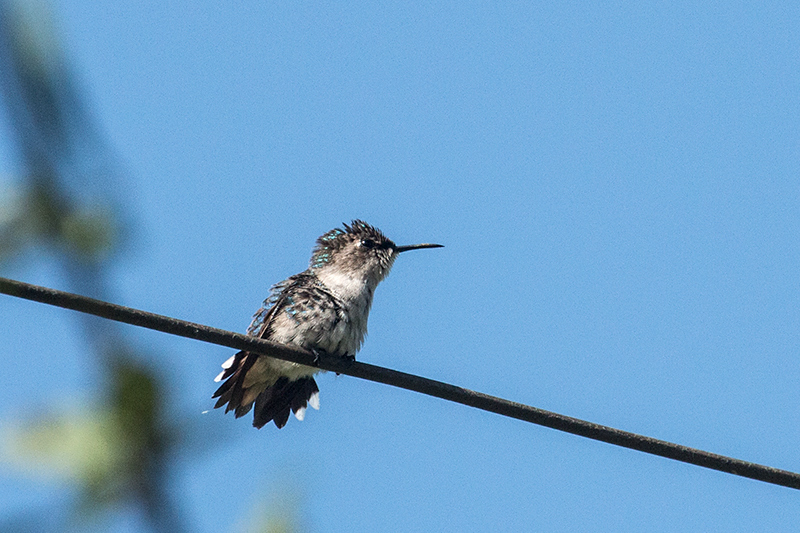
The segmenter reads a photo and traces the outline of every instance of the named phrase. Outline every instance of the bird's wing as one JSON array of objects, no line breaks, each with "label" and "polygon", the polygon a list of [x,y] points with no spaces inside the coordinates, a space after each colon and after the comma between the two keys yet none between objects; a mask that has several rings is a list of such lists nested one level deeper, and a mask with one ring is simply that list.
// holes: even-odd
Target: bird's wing
[{"label": "bird's wing", "polygon": [[[226,412],[234,410],[237,417],[242,416],[248,412],[252,406],[252,400],[243,402],[246,390],[245,383],[245,378],[259,356],[246,351],[239,351],[222,364],[223,371],[214,379],[218,382],[225,380],[212,397],[219,398],[215,407],[220,407],[227,403]],[[292,306],[294,302],[291,296],[292,289],[303,284],[310,274],[304,272],[290,277],[272,287],[272,295],[265,300],[263,307],[257,311],[247,331],[248,335],[261,338],[269,338],[271,325],[278,313]]]}]

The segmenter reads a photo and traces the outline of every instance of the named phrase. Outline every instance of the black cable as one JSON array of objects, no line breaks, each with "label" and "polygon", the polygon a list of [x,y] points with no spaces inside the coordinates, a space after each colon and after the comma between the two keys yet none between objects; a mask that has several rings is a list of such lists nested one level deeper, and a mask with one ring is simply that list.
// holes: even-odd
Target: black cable
[{"label": "black cable", "polygon": [[[352,362],[320,353],[316,366],[322,369],[406,389],[607,443],[739,476],[800,490],[800,474],[712,453],[581,420],[484,394],[445,383],[361,362]],[[0,277],[0,293],[90,314],[117,321],[232,348],[239,350],[246,350],[306,365],[315,365],[315,355],[309,352],[257,338],[117,305],[78,295]]]}]

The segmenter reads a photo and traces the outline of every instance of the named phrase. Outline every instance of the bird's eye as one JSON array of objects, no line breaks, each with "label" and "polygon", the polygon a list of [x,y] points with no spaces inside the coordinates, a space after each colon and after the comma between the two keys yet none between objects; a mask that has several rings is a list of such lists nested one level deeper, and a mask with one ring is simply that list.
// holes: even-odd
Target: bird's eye
[{"label": "bird's eye", "polygon": [[370,249],[375,247],[376,244],[374,240],[370,239],[362,239],[360,242],[361,246],[365,247]]}]

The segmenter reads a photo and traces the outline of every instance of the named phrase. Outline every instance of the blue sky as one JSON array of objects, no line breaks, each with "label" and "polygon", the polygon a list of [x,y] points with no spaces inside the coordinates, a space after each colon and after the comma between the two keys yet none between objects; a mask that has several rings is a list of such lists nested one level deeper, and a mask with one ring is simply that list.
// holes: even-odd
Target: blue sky
[{"label": "blue sky", "polygon": [[[118,303],[242,332],[272,284],[305,268],[316,236],[352,218],[365,218],[398,243],[441,242],[446,248],[403,255],[376,294],[367,342],[357,358],[618,428],[789,470],[800,471],[800,286],[798,282],[800,215],[800,8],[797,3],[447,2],[382,5],[368,3],[162,2],[105,3],[64,0],[52,4],[57,30],[95,116],[126,169],[118,197],[137,226],[130,247],[114,271]],[[151,361],[176,385],[175,412],[209,433],[210,445],[175,466],[175,488],[196,531],[240,531],[262,499],[285,493],[310,531],[710,531],[795,531],[800,507],[797,492],[653,457],[349,377],[321,376],[321,410],[276,431],[212,411],[213,378],[231,350],[131,328],[130,336],[170,358]],[[90,359],[69,312],[3,299],[0,342],[19,365],[0,393],[0,417],[23,417],[34,409],[79,404],[92,396]],[[6,470],[1,484],[15,493],[0,508],[2,514],[46,498],[64,498],[64,488]],[[33,258],[5,274],[60,288],[64,280]],[[13,177],[14,163],[1,146],[0,173]]]}]

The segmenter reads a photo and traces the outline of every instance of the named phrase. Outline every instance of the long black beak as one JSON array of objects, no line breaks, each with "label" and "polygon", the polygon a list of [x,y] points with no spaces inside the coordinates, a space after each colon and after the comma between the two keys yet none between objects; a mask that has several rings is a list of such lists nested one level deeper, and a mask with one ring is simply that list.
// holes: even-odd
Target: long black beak
[{"label": "long black beak", "polygon": [[422,244],[409,245],[401,246],[397,246],[394,252],[399,253],[411,250],[419,249],[432,248],[436,248],[443,247],[443,245],[437,244],[424,243]]}]

